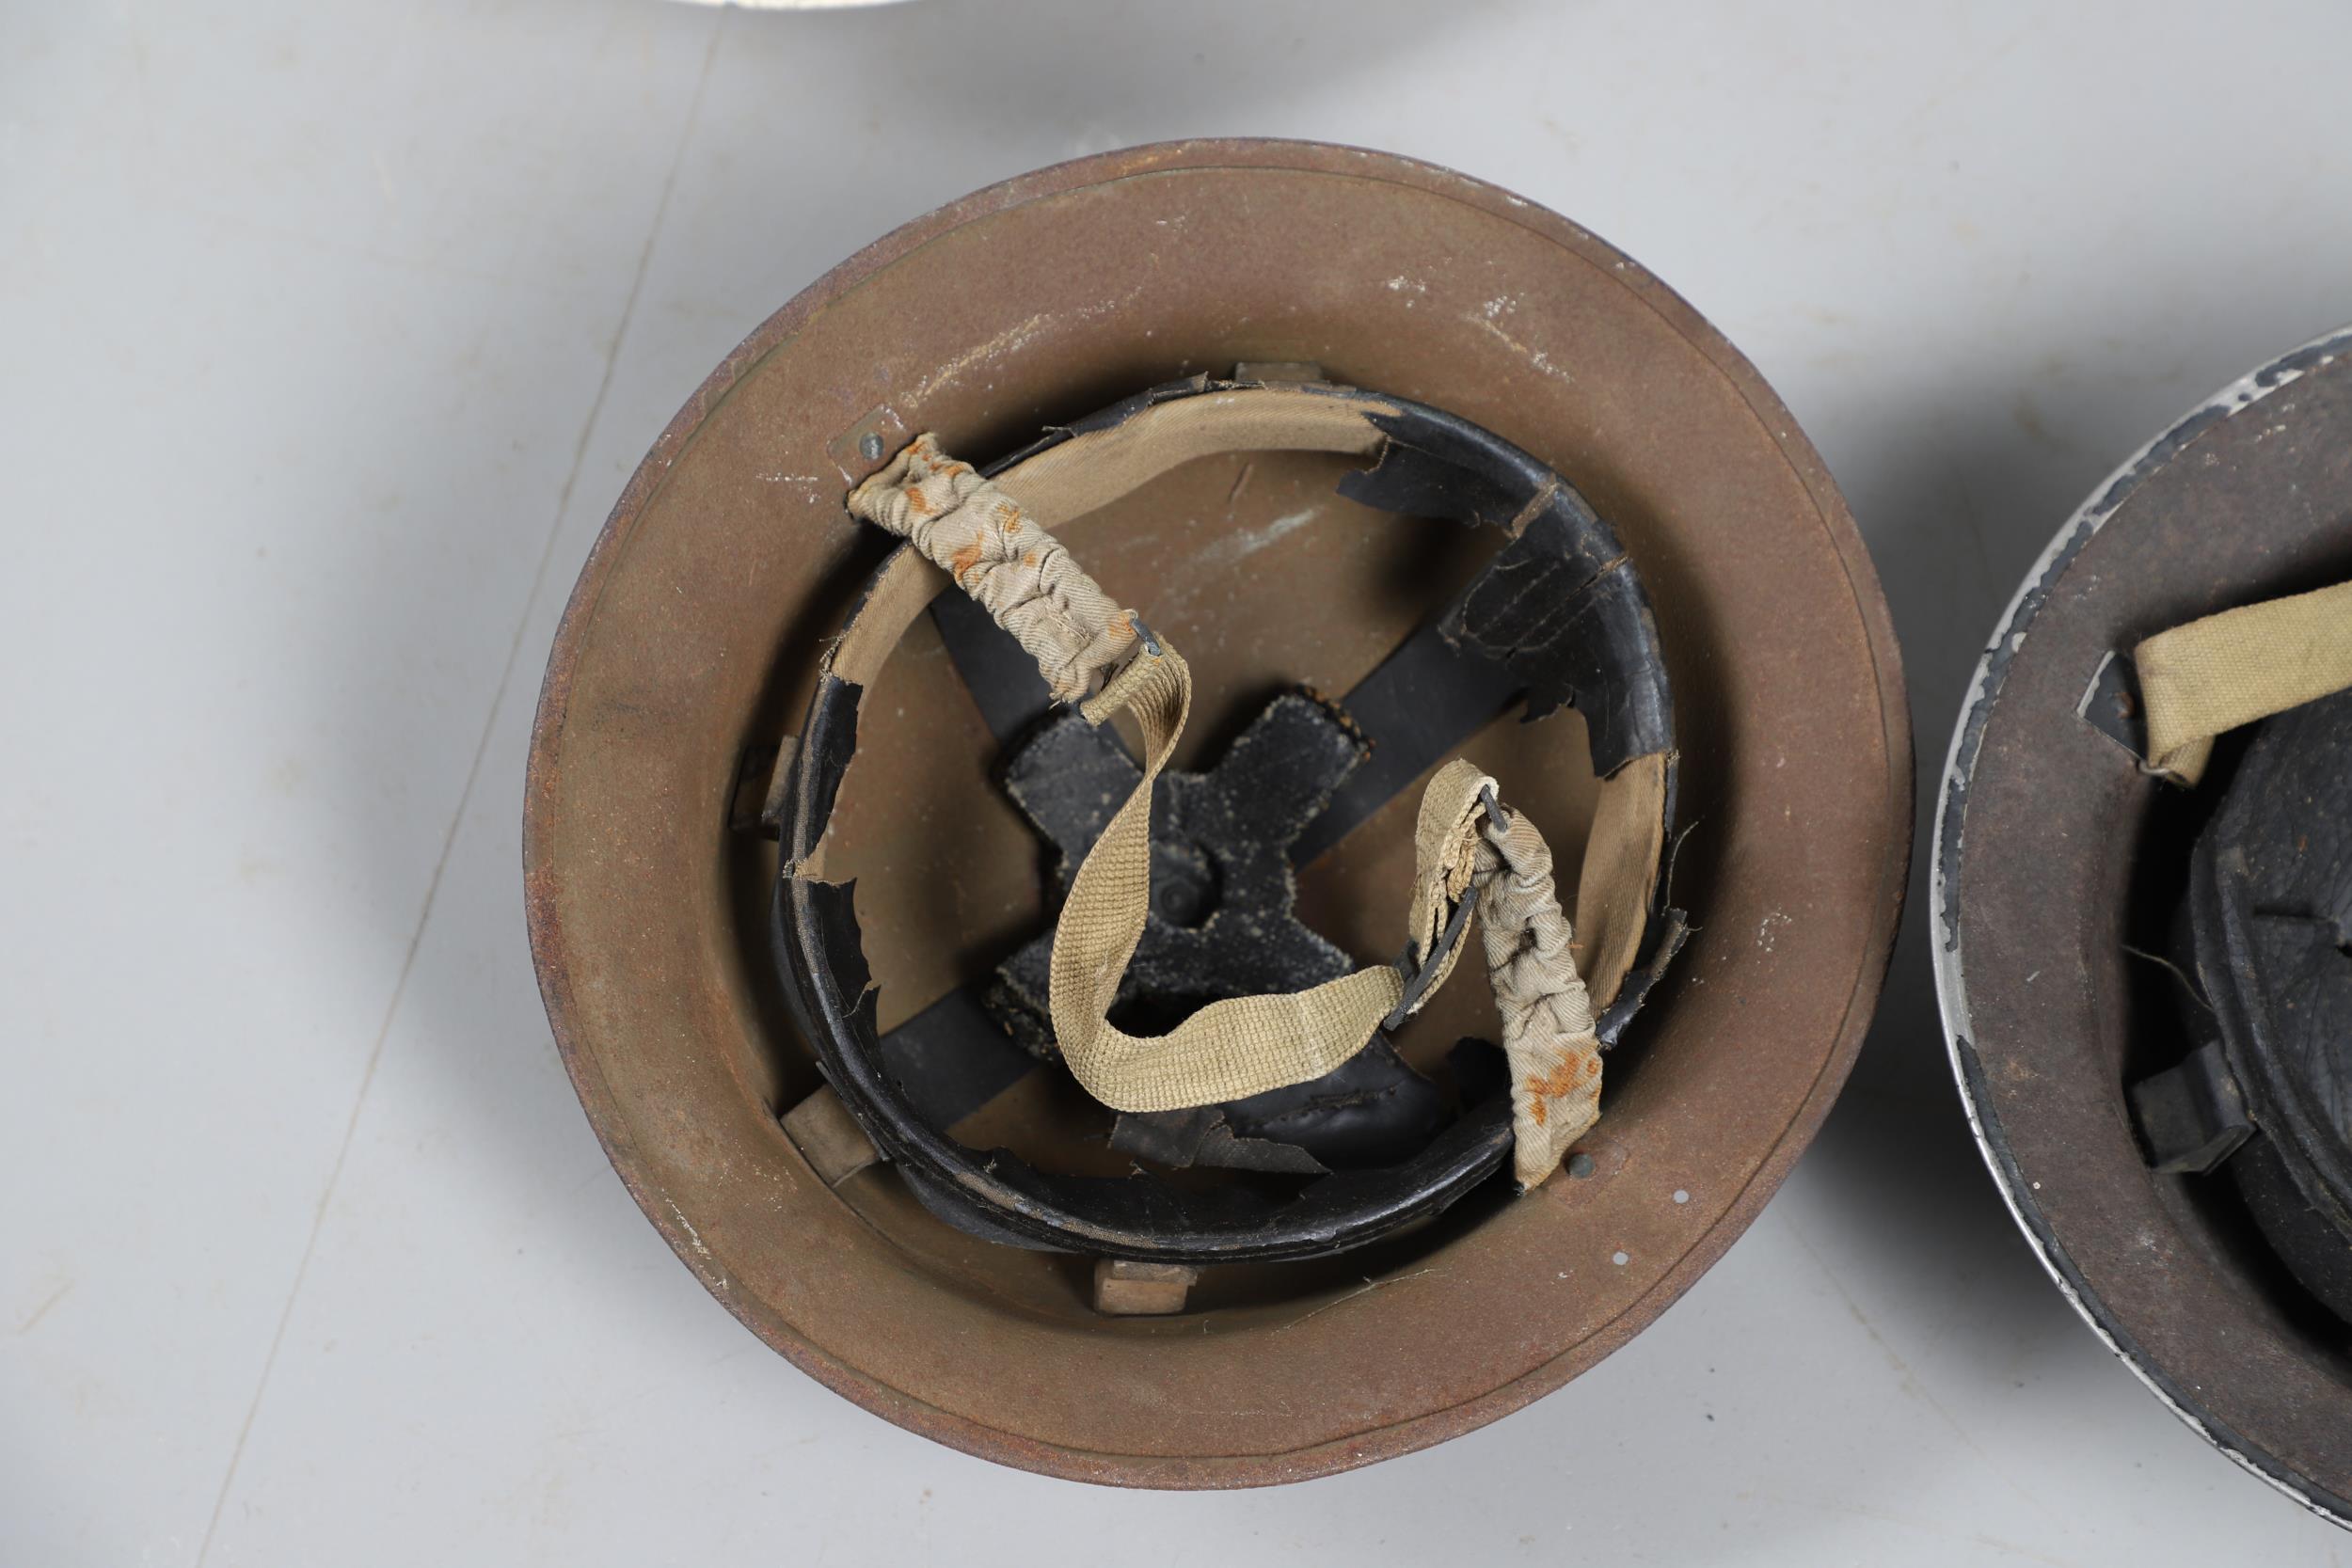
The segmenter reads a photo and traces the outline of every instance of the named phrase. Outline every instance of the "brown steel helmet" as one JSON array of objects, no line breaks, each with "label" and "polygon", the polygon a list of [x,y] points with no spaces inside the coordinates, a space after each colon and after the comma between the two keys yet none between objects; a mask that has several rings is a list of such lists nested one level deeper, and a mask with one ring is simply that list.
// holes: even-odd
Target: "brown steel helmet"
[{"label": "brown steel helmet", "polygon": [[[1009,1464],[1128,1484],[1255,1484],[1345,1468],[1463,1432],[1560,1385],[1656,1317],[1752,1220],[1816,1130],[1863,1038],[1899,913],[1911,831],[1909,736],[1898,653],[1866,551],[1821,463],[1755,370],[1668,288],[1575,225],[1489,186],[1403,159],[1308,144],[1210,142],[1117,152],[985,190],[879,242],[794,300],[723,364],[645,457],[586,564],[556,640],[532,743],[524,845],[533,953],[565,1066],[618,1171],[685,1263],[761,1338],[834,1388],[900,1423]],[[1025,588],[1019,534],[969,532],[936,561],[867,518],[928,435],[927,483],[997,487],[1122,611],[1039,654],[996,614]],[[1199,1037],[1241,1000],[1336,995],[1342,1003],[1241,1059],[1316,1068],[1294,1082],[1206,1074],[1200,1104],[1077,1071],[1174,1061],[1148,1042]],[[1340,445],[1233,432],[1121,489],[1106,451],[1237,401],[1305,415]],[[1535,1016],[1477,976],[1511,930],[1555,934],[1589,1015]],[[1057,984],[1054,938],[1086,866],[1118,865],[1109,942]],[[1532,895],[1483,919],[1514,825],[1540,830],[1559,927]],[[1151,647],[1184,661],[1195,701],[1181,740],[1120,726],[1174,711]],[[1566,1164],[1520,1195],[1518,1129],[1537,1104]],[[1512,1040],[1556,1052],[1557,1071],[1513,1072]]]}]

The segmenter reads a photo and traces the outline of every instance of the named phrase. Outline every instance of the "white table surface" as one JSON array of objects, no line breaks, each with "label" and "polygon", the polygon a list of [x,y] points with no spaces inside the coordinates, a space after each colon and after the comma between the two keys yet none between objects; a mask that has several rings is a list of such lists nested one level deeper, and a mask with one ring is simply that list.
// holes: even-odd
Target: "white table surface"
[{"label": "white table surface", "polygon": [[1905,647],[1928,785],[1979,642],[2045,537],[2116,461],[2212,388],[2352,315],[2352,12],[2338,5],[1789,5],[1772,22],[1729,6],[1157,0],[913,4],[856,14],[726,13],[642,0],[461,4],[0,3],[0,1564],[833,1563],[2338,1563],[2352,1543],[2207,1449],[2105,1354],[2032,1262],[1979,1164],[1948,1082],[1915,910],[1869,1050],[1824,1133],[1752,1232],[1655,1328],[1570,1387],[1468,1438],[1344,1478],[1241,1496],[1121,1495],[998,1469],[904,1433],[820,1388],[739,1327],[672,1257],[606,1165],[555,1057],[524,947],[517,830],[527,728],[554,621],[592,536],[637,457],[704,373],[770,310],[871,237],[981,183],[1077,153],[1188,134],[1272,134],[1379,145],[1480,174],[1588,224],[1684,292],[1763,368],[1828,457],[1876,553]]}]

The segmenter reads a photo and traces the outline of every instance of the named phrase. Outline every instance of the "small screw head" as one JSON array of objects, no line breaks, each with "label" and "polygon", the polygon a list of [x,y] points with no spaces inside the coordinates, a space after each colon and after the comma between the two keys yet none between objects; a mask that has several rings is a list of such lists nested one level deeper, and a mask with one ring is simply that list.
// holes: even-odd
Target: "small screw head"
[{"label": "small screw head", "polygon": [[1588,1154],[1579,1153],[1572,1156],[1567,1163],[1567,1171],[1572,1178],[1582,1179],[1591,1177],[1597,1168],[1595,1160]]},{"label": "small screw head", "polygon": [[883,440],[878,433],[869,432],[860,438],[858,448],[862,457],[868,461],[878,461],[882,457],[884,450]]}]

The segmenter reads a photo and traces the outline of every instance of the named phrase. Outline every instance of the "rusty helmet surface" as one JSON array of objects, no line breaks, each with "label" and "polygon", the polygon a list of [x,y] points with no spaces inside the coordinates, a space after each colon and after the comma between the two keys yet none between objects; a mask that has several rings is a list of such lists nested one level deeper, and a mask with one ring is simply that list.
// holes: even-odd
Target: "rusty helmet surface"
[{"label": "rusty helmet surface", "polygon": [[[1559,1386],[1655,1319],[1750,1223],[1822,1120],[1867,1027],[1899,911],[1910,843],[1911,751],[1897,647],[1866,551],[1821,463],[1752,367],[1666,287],[1576,226],[1494,188],[1408,160],[1310,143],[1192,142],[1103,155],[996,185],[914,223],[844,263],[762,325],[690,402],[632,478],[583,571],[557,637],[532,742],[525,865],[532,945],[558,1045],[622,1179],[687,1264],[756,1335],[831,1386],[897,1422],[990,1459],[1084,1480],[1175,1487],[1264,1484],[1351,1467],[1465,1432]],[[1613,530],[1646,592],[1674,699],[1677,841],[1656,879],[1695,928],[1611,1052],[1601,1116],[1569,1169],[1518,1198],[1490,1184],[1352,1251],[1207,1266],[1173,1317],[1107,1312],[1087,1254],[1009,1244],[941,1217],[892,1162],[854,1152],[858,1125],[810,1116],[830,1095],[775,946],[778,843],[825,652],[885,551],[843,508],[848,488],[918,430],[974,454],[999,455],[1141,392],[1248,369],[1384,392],[1456,416],[1563,477]],[[1215,758],[1281,688],[1346,694],[1480,571],[1497,541],[1402,525],[1416,507],[1336,497],[1330,458],[1269,451],[1189,462],[1089,525],[1089,568],[1185,649],[1212,703],[1186,767]],[[856,719],[856,755],[824,828],[828,876],[851,877],[879,1032],[977,984],[1049,924],[1039,840],[1004,788],[1000,739],[960,683],[934,617],[911,622]],[[1408,789],[1297,873],[1304,924],[1359,959],[1388,959],[1413,851]],[[1583,721],[1499,713],[1467,745],[1574,859],[1598,784]],[[959,1116],[957,1137],[1120,1174],[1134,1158],[1086,1133],[1090,1111],[1066,1074],[1026,1070]],[[1429,1008],[1428,1042],[1491,1033],[1491,1005],[1458,985]]]}]

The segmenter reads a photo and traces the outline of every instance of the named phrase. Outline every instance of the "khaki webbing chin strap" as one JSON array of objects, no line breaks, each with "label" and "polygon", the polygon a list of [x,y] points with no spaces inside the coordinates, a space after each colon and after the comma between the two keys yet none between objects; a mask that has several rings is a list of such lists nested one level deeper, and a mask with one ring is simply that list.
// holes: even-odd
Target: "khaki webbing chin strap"
[{"label": "khaki webbing chin strap", "polygon": [[2352,687],[2352,581],[2331,587],[2220,612],[2148,638],[2133,653],[2146,715],[2151,768],[2193,786],[2201,779],[2218,734]]},{"label": "khaki webbing chin strap", "polygon": [[1154,784],[1181,734],[1191,698],[1189,672],[1181,655],[1149,642],[1099,695],[1081,705],[1082,716],[1097,725],[1121,710],[1134,715],[1144,736],[1144,776],[1078,868],[1057,925],[1050,967],[1050,1006],[1057,1041],[1067,1065],[1089,1093],[1116,1110],[1151,1113],[1220,1102],[1314,1079],[1339,1067],[1361,1049],[1403,995],[1403,981],[1394,968],[1369,969],[1296,992],[1225,999],[1200,1008],[1168,1035],[1151,1038],[1127,1035],[1104,1018],[1146,924],[1149,900],[1151,805]]},{"label": "khaki webbing chin strap", "polygon": [[[1524,1188],[1542,1181],[1597,1117],[1602,1061],[1590,998],[1571,955],[1570,927],[1554,892],[1550,854],[1530,822],[1497,800],[1494,782],[1460,759],[1435,774],[1422,800],[1406,968],[1376,966],[1297,992],[1223,999],[1200,1009],[1168,1035],[1139,1037],[1120,1030],[1105,1017],[1149,918],[1152,796],[1188,718],[1192,681],[1184,660],[1106,595],[1013,494],[950,458],[925,434],[850,495],[851,513],[902,536],[948,573],[1034,656],[1057,699],[1070,702],[1103,681],[1079,710],[1092,725],[1127,712],[1143,734],[1143,774],[1078,869],[1057,921],[1050,963],[1050,1009],[1057,1045],[1067,1067],[1094,1098],[1120,1112],[1163,1112],[1227,1101],[1325,1076],[1359,1052],[1385,1022],[1392,1027],[1432,997],[1459,958],[1468,914],[1477,912],[1502,1026],[1514,1103],[1517,1177]],[[1118,477],[1126,490],[1167,466],[1159,456],[1273,445],[1370,452],[1378,443],[1360,416],[1306,393],[1252,393],[1242,436],[1211,441],[1182,418],[1161,420],[1156,448],[1137,443],[1151,415],[1131,421],[1127,442],[1147,455]],[[1057,513],[1069,515],[1094,506],[1066,498],[1075,440],[1029,461],[1053,460]],[[1182,416],[1181,404],[1150,412]],[[1028,464],[1005,476],[1018,484]]]}]

